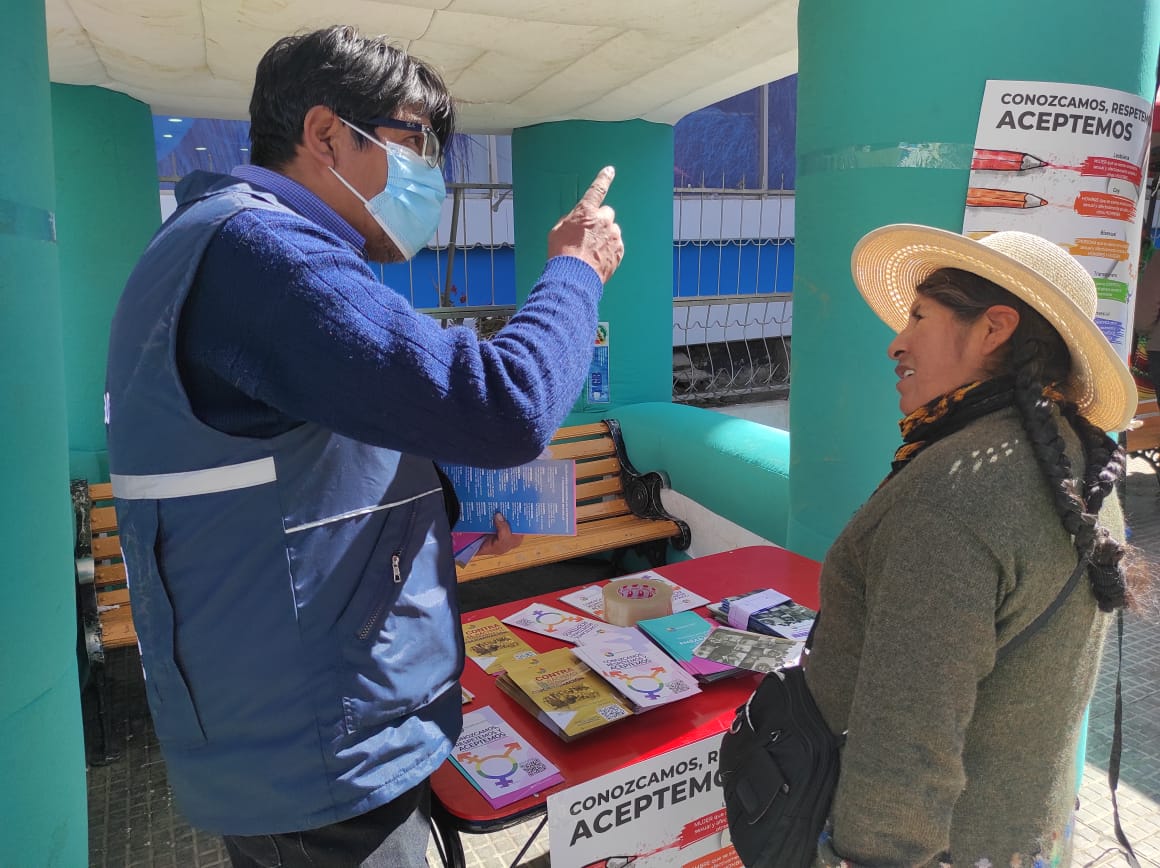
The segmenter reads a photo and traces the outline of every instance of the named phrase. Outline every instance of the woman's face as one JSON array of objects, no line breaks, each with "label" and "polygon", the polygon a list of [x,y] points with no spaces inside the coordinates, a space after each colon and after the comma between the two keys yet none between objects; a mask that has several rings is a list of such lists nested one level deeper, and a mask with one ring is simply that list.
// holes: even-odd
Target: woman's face
[{"label": "woman's face", "polygon": [[912,307],[907,325],[889,345],[888,354],[896,363],[901,412],[908,414],[931,400],[960,386],[989,376],[985,365],[988,349],[986,337],[988,326],[986,315],[967,325],[956,319],[950,308],[932,299],[919,295]]}]

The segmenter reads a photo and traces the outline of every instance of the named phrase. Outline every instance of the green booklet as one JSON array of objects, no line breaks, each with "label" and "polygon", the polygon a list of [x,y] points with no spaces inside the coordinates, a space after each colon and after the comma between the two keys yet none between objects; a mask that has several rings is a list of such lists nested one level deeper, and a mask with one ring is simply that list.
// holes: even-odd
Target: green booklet
[{"label": "green booklet", "polygon": [[732,666],[695,656],[693,652],[717,626],[692,610],[671,615],[639,621],[636,626],[644,632],[687,671],[702,681],[711,681],[737,674],[739,670]]}]

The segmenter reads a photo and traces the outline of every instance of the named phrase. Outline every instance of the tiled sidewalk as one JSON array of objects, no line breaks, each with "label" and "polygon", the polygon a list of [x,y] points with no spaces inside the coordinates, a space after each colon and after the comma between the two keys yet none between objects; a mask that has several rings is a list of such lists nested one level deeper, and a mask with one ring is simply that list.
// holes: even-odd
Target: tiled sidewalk
[{"label": "tiled sidewalk", "polygon": [[[1160,867],[1160,588],[1149,612],[1125,618],[1123,653],[1123,744],[1119,796],[1121,822],[1142,866]],[[1116,851],[1107,773],[1113,730],[1114,686],[1117,655],[1113,628],[1104,652],[1099,681],[1091,707],[1085,772],[1081,788],[1076,833],[1076,866],[1125,864]],[[1131,540],[1153,575],[1160,577],[1160,488],[1149,465],[1141,459],[1131,459],[1124,503],[1132,533]]]},{"label": "tiled sidewalk", "polygon": [[[89,768],[90,868],[229,868],[219,838],[191,829],[174,810],[155,736],[146,709],[136,651],[115,652],[109,667],[113,690],[114,736],[122,757],[114,763]],[[1120,790],[1121,820],[1143,868],[1160,868],[1160,613],[1126,619],[1124,648],[1124,740]],[[1111,740],[1116,655],[1110,643],[1104,656],[1097,693],[1092,703],[1086,766],[1080,794],[1081,807],[1077,821],[1074,866],[1126,864],[1116,849],[1107,782],[1107,765]],[[1144,557],[1160,567],[1160,487],[1147,463],[1133,459],[1126,491],[1126,507],[1133,530],[1132,540]],[[538,824],[535,820],[501,832],[462,839],[470,868],[499,868],[510,865]],[[518,864],[527,868],[549,868],[548,839],[543,831]],[[555,579],[569,586],[585,579],[565,572]],[[481,582],[475,607],[491,603]],[[434,849],[428,854],[432,865],[439,865]],[[523,593],[508,583],[506,590]]]}]

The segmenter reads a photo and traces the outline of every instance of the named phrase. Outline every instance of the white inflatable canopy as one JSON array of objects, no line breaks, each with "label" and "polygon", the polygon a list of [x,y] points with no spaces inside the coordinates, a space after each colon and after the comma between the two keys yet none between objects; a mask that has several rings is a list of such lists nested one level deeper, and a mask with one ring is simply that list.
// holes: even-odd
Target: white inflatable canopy
[{"label": "white inflatable canopy", "polygon": [[59,83],[101,86],[127,94],[150,105],[156,114],[245,119],[255,65],[264,51],[280,36],[339,23],[356,25],[366,33],[387,35],[398,45],[438,66],[461,105],[461,129],[467,132],[506,132],[515,127],[563,119],[619,120],[635,118],[671,123],[693,110],[796,71],[796,0],[393,0],[96,0],[46,0],[51,80]]}]

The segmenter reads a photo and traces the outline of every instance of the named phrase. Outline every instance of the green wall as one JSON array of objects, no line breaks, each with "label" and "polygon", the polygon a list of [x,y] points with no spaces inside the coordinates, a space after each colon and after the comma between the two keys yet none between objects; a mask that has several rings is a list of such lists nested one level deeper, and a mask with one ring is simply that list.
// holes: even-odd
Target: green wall
[{"label": "green wall", "polygon": [[[796,216],[789,547],[809,556],[821,557],[843,525],[884,476],[899,440],[896,383],[885,351],[892,334],[865,306],[853,285],[848,264],[853,245],[866,231],[889,222],[919,222],[961,231],[970,159],[986,79],[1043,80],[1112,87],[1152,99],[1159,36],[1156,0],[1126,0],[1098,5],[1077,0],[982,0],[969,4],[937,4],[908,0],[851,3],[846,0],[812,0],[800,6]],[[919,159],[900,143],[925,145]]]},{"label": "green wall", "polygon": [[614,165],[617,173],[605,203],[615,209],[626,247],[625,259],[606,287],[600,307],[600,319],[610,323],[610,404],[589,405],[582,394],[567,424],[602,416],[619,405],[671,400],[672,297],[673,279],[672,228],[672,185],[673,127],[635,120],[615,123],[568,121],[515,129],[512,142],[513,186],[517,298],[525,299],[545,263],[548,230],[571,209],[603,166]]},{"label": "green wall", "polygon": [[117,299],[135,262],[161,221],[152,119],[150,107],[123,94],[101,88],[51,85],[61,294],[63,302],[64,365],[71,475],[95,481],[108,479],[103,407],[104,381],[109,329]]},{"label": "green wall", "polygon": [[88,863],[85,774],[76,654],[75,602],[58,267],[55,238],[52,130],[44,0],[7,0],[0,35],[0,106],[15,124],[7,138],[0,166],[0,389],[0,476],[8,492],[0,507],[0,545],[4,552],[4,604],[0,609],[0,866],[81,866]]},{"label": "green wall", "polygon": [[787,521],[790,441],[788,433],[766,425],[701,408],[671,403],[646,403],[620,408],[615,415],[621,425],[630,460],[639,472],[663,471],[669,475],[672,488],[714,513],[771,542],[784,546]]}]

